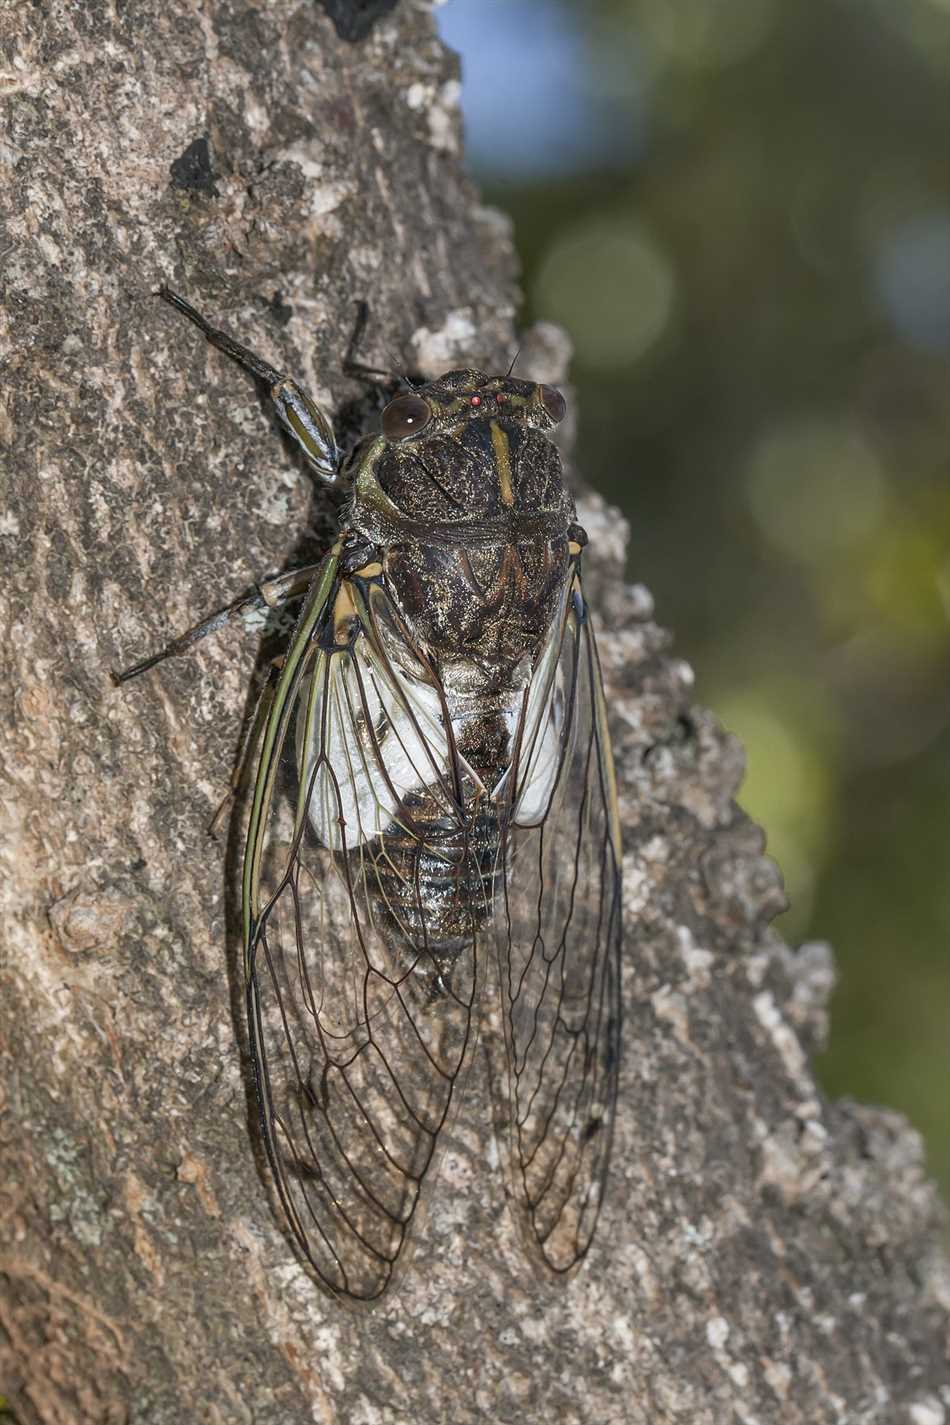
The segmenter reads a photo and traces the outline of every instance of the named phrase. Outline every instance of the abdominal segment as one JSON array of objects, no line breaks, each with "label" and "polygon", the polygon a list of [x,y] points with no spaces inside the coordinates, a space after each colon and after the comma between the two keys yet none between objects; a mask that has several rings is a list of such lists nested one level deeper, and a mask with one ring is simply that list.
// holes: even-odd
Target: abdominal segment
[{"label": "abdominal segment", "polygon": [[382,836],[366,847],[362,858],[363,874],[378,912],[396,933],[425,981],[425,997],[433,1002],[452,991],[453,969],[491,917],[497,878],[499,837],[497,819],[491,802],[484,802],[484,810],[473,808],[469,816],[455,820],[440,815],[436,799],[425,792],[411,797],[398,818]]}]

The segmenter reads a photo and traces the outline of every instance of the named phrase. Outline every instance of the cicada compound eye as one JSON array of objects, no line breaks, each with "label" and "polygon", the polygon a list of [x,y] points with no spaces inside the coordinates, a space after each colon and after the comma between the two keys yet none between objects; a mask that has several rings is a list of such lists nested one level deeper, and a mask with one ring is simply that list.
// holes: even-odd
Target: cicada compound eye
[{"label": "cicada compound eye", "polygon": [[387,405],[382,414],[382,430],[386,438],[393,441],[399,441],[415,435],[425,427],[432,418],[431,408],[422,397],[415,395],[404,395],[396,398]]},{"label": "cicada compound eye", "polygon": [[538,389],[539,398],[546,412],[555,424],[559,423],[565,416],[567,408],[565,398],[557,389],[547,385],[540,385]]}]

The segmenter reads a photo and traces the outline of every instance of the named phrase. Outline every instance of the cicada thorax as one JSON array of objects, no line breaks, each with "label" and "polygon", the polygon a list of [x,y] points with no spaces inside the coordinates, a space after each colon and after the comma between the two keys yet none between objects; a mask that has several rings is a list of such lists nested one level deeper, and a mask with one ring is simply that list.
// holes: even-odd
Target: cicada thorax
[{"label": "cicada thorax", "polygon": [[374,453],[358,486],[352,520],[378,540],[389,591],[416,639],[432,652],[449,690],[456,679],[469,690],[478,685],[502,690],[518,677],[526,656],[530,660],[543,642],[559,602],[568,563],[568,531],[574,518],[573,503],[565,490],[558,450],[540,430],[495,412],[407,444],[384,444]]},{"label": "cicada thorax", "polygon": [[501,690],[516,683],[526,658],[530,661],[543,641],[558,605],[568,561],[568,543],[566,533],[530,541],[515,537],[503,543],[453,548],[417,541],[397,544],[387,551],[384,564],[394,599],[420,639],[436,658],[448,690]]}]

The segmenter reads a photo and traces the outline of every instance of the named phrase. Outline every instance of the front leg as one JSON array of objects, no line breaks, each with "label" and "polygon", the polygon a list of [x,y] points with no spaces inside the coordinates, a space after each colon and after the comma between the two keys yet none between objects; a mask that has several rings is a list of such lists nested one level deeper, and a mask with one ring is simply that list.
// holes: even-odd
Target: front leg
[{"label": "front leg", "polygon": [[280,422],[299,445],[309,464],[324,481],[331,484],[337,480],[341,462],[330,419],[295,382],[265,361],[255,353],[210,324],[193,306],[163,285],[157,294],[195,324],[211,345],[227,354],[266,385]]},{"label": "front leg", "polygon": [[[330,419],[298,385],[255,353],[212,325],[182,297],[163,286],[157,294],[196,325],[211,345],[227,354],[265,384],[280,421],[301,449],[309,464],[324,481],[332,484],[339,476],[341,460]],[[159,651],[112,675],[115,684],[124,683],[168,658],[188,652],[197,642],[246,612],[263,610],[304,594],[319,565],[309,565],[266,582],[186,631]]]}]

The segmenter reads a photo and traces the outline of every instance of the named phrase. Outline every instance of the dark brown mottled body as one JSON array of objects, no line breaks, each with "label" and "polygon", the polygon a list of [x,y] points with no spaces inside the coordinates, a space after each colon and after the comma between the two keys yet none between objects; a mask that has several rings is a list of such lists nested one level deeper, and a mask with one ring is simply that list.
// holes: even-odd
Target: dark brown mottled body
[{"label": "dark brown mottled body", "polygon": [[[563,478],[558,450],[546,435],[562,411],[560,395],[533,383],[458,370],[402,399],[410,415],[417,408],[418,428],[385,434],[361,454],[348,523],[354,543],[375,547],[387,598],[379,601],[377,624],[396,660],[408,644],[420,652],[444,690],[458,753],[479,779],[463,779],[461,833],[421,796],[406,810],[413,824],[409,833],[394,825],[385,837],[385,854],[374,859],[373,875],[383,885],[389,913],[397,916],[413,944],[425,933],[425,948],[437,964],[439,982],[448,976],[452,961],[491,916],[498,865],[499,825],[490,794],[509,768],[513,730],[525,688],[562,600],[573,540],[583,540]],[[392,607],[399,611],[400,627],[393,627]]]},{"label": "dark brown mottled body", "polygon": [[398,440],[379,438],[361,460],[349,521],[352,531],[378,546],[389,592],[409,627],[443,676],[447,692],[523,686],[522,660],[534,657],[549,627],[563,586],[574,519],[573,501],[564,487],[559,453],[545,433],[556,423],[541,395],[549,389],[508,378],[490,379],[475,371],[451,372],[405,401],[424,401],[432,413],[421,429]]}]

